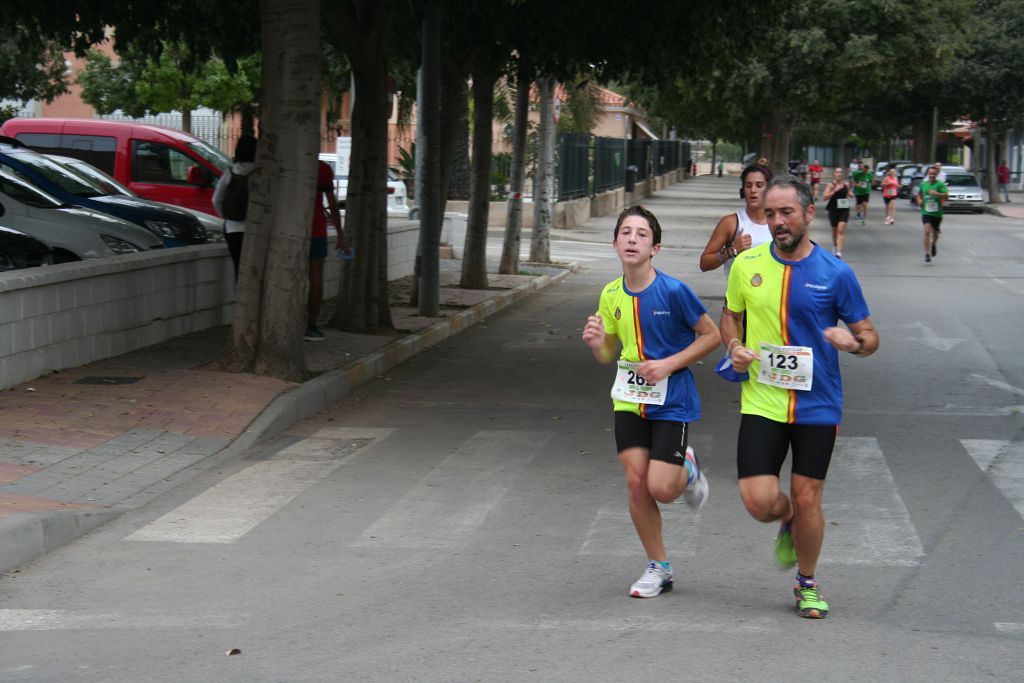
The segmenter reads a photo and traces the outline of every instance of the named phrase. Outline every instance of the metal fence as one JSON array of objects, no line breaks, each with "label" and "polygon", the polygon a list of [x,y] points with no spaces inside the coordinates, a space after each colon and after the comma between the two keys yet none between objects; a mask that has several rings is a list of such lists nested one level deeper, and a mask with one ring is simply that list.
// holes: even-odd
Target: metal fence
[{"label": "metal fence", "polygon": [[590,134],[566,133],[559,134],[557,166],[558,190],[557,201],[563,201],[590,196],[590,172],[591,138]]},{"label": "metal fence", "polygon": [[604,192],[624,186],[626,161],[625,148],[625,140],[621,139],[602,137],[596,137],[594,141],[594,177],[593,190],[595,194]]}]

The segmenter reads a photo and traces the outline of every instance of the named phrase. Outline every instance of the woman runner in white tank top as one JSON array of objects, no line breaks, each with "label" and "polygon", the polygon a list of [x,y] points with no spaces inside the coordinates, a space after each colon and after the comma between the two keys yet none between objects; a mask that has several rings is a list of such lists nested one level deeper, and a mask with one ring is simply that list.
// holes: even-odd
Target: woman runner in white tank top
[{"label": "woman runner in white tank top", "polygon": [[735,213],[724,216],[717,224],[700,259],[701,270],[706,272],[724,265],[726,278],[728,279],[732,261],[739,252],[770,241],[772,236],[764,215],[763,204],[763,195],[772,177],[771,171],[765,167],[755,166],[748,166],[741,175],[744,199],[746,203],[745,208]]}]

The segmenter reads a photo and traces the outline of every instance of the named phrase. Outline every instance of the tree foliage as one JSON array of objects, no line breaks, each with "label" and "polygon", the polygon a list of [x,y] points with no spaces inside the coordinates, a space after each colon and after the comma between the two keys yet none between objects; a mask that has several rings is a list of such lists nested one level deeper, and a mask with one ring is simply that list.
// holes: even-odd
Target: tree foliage
[{"label": "tree foliage", "polygon": [[49,102],[67,91],[68,85],[65,62],[61,44],[21,22],[2,22],[0,26],[0,99],[12,99],[24,102],[35,99]]}]

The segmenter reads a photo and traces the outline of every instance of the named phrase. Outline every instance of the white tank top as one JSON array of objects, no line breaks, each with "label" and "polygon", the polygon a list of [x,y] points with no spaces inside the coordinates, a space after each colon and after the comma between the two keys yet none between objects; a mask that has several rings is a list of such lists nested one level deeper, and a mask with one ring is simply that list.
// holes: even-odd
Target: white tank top
[{"label": "white tank top", "polygon": [[[736,213],[738,224],[737,233],[741,231],[752,238],[751,248],[763,244],[772,240],[772,235],[768,224],[755,223],[749,216],[745,208]],[[733,259],[729,259],[724,264],[725,275],[727,280],[730,272]]]}]

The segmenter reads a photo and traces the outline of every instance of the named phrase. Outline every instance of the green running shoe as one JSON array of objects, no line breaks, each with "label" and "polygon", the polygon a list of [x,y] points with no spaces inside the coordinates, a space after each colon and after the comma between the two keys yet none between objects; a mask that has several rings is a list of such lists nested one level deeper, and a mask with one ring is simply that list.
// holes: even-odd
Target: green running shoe
[{"label": "green running shoe", "polygon": [[797,603],[798,615],[805,618],[820,619],[826,618],[829,612],[829,604],[823,599],[816,581],[813,586],[803,586],[799,582],[794,588],[794,593]]},{"label": "green running shoe", "polygon": [[791,568],[797,564],[797,557],[792,538],[792,521],[781,524],[775,543],[774,551],[777,562],[781,568]]}]

